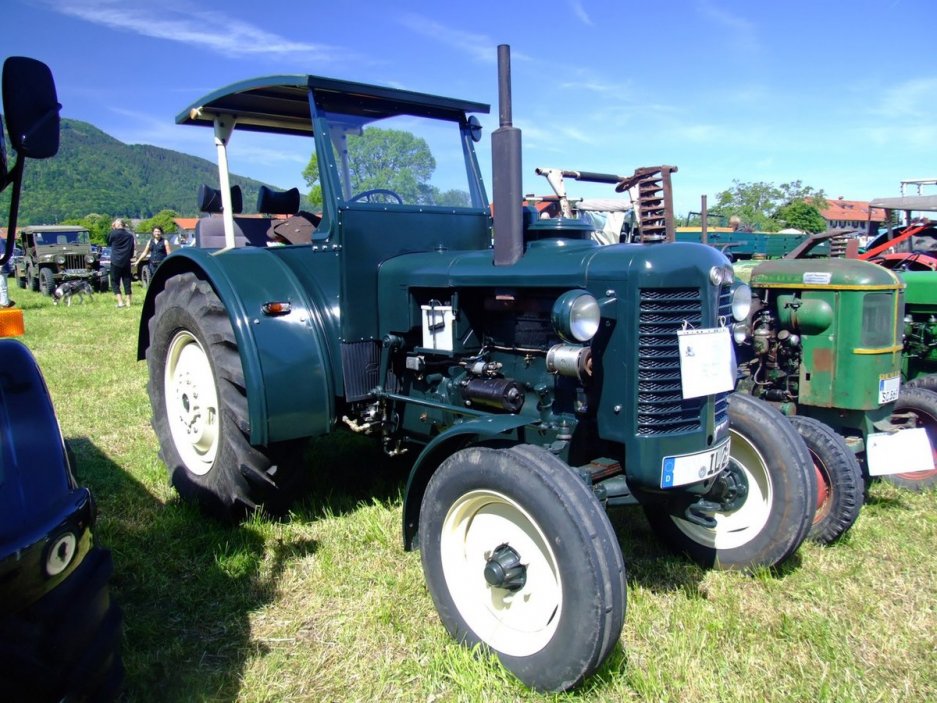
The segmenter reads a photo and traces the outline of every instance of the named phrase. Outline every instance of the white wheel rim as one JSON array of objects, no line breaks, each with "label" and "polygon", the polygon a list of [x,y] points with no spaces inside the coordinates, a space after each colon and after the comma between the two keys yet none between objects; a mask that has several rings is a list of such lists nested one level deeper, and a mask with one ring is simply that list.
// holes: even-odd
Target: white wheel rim
[{"label": "white wheel rim", "polygon": [[[562,610],[562,583],[556,558],[543,532],[527,512],[513,500],[498,492],[479,490],[465,494],[452,505],[443,523],[440,543],[442,568],[450,594],[464,621],[481,640],[497,651],[512,656],[529,656],[543,649],[554,636]],[[526,584],[517,591],[491,586],[484,577],[484,570],[491,553],[504,543],[516,551],[526,569]]]},{"label": "white wheel rim", "polygon": [[218,396],[211,367],[207,355],[200,343],[190,332],[183,330],[175,335],[168,348],[164,377],[164,392],[168,419],[173,442],[187,470],[197,475],[205,475],[211,470],[218,447],[219,427]]},{"label": "white wheel rim", "polygon": [[769,519],[773,494],[773,487],[765,458],[747,438],[731,430],[731,459],[744,475],[748,485],[748,493],[743,504],[736,511],[716,512],[713,516],[716,522],[716,528],[708,528],[690,522],[682,518],[673,517],[675,525],[693,541],[706,547],[718,550],[726,550],[741,547],[757,537],[763,530]]}]

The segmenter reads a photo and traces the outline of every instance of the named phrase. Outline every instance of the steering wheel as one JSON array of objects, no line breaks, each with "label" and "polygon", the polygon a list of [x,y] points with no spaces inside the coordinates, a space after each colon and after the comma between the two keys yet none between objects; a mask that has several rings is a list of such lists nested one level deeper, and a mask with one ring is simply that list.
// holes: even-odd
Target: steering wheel
[{"label": "steering wheel", "polygon": [[377,188],[360,192],[349,199],[348,203],[363,202],[385,202],[382,200],[372,201],[372,196],[383,196],[396,200],[397,204],[403,204],[403,200],[401,196],[392,190],[381,188]]}]

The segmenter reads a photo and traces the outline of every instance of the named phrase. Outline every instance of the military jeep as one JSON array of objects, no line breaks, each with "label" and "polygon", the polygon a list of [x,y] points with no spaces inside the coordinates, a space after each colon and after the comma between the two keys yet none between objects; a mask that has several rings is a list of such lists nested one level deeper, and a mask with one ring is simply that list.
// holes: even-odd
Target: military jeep
[{"label": "military jeep", "polygon": [[25,255],[16,264],[15,275],[20,288],[28,288],[50,296],[58,284],[67,280],[86,279],[97,289],[104,290],[106,286],[106,272],[101,269],[99,252],[92,248],[89,231],[81,226],[63,225],[59,226],[36,226],[24,227],[19,234],[19,243]]}]

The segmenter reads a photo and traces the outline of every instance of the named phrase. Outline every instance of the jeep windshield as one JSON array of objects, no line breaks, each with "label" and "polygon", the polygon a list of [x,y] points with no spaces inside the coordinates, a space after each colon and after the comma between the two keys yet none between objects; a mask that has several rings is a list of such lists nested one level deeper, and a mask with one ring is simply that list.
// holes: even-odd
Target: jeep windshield
[{"label": "jeep windshield", "polygon": [[38,232],[34,232],[34,240],[37,245],[90,245],[90,235],[88,231],[84,230],[76,230],[74,231]]}]

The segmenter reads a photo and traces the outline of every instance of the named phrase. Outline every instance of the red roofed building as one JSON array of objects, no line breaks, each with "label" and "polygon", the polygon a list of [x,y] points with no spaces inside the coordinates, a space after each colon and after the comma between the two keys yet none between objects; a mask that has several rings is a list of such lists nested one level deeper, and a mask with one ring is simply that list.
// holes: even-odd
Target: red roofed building
[{"label": "red roofed building", "polygon": [[819,212],[827,222],[828,229],[847,228],[865,231],[875,231],[886,219],[886,211],[882,208],[870,208],[868,201],[858,201],[846,200],[841,197],[834,200],[827,198],[827,207]]}]

